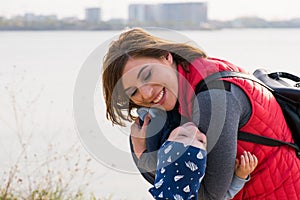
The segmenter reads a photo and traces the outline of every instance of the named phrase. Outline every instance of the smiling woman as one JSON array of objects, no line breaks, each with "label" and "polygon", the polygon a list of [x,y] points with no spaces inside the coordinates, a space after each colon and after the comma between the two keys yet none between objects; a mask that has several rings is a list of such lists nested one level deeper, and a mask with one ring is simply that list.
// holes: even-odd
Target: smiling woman
[{"label": "smiling woman", "polygon": [[178,83],[176,73],[176,67],[173,62],[171,54],[166,55],[168,56],[158,59],[154,59],[141,57],[133,59],[129,59],[124,68],[122,82],[126,92],[125,92],[132,101],[134,103],[137,105],[147,107],[157,106],[161,107],[165,110],[169,110],[173,109],[176,103],[178,90]]},{"label": "smiling woman", "polygon": [[[102,77],[104,94],[107,111],[107,117],[115,124],[123,125],[122,119],[132,121],[135,117],[131,115],[131,109],[144,106],[149,107],[157,105],[167,110],[173,109],[176,103],[178,90],[177,69],[176,71],[177,64],[181,64],[183,67],[187,67],[187,64],[198,57],[206,57],[206,54],[201,50],[185,44],[179,44],[161,39],[153,36],[140,29],[135,29],[125,32],[121,35],[118,41],[114,41],[106,55],[103,65],[104,72]],[[126,110],[127,114],[122,113],[120,109]],[[162,95],[163,99],[157,99]]]},{"label": "smiling woman", "polygon": [[[236,77],[219,80],[207,86],[208,90],[197,93],[196,89],[198,84],[209,75],[223,71],[232,71],[250,74],[244,69],[224,60],[209,57],[201,50],[184,42],[174,42],[161,39],[139,28],[135,28],[123,32],[116,40],[111,43],[104,59],[102,79],[103,89],[106,106],[106,116],[113,124],[124,125],[124,121],[133,122],[130,131],[130,140],[132,155],[135,162],[143,177],[153,185],[149,192],[157,199],[203,199],[222,199],[226,198],[243,199],[300,199],[300,181],[300,161],[295,155],[294,150],[286,147],[272,148],[261,145],[237,140],[239,131],[249,132],[289,142],[293,142],[291,131],[288,127],[280,107],[275,98],[268,90],[252,81]],[[204,156],[190,156],[189,150],[181,147],[192,146],[198,148],[194,153],[202,152],[206,156],[206,136],[207,138],[207,161],[197,159]],[[141,110],[149,110],[149,114],[145,114],[141,117],[135,116],[135,110],[139,114]],[[235,176],[240,173],[234,169],[242,169],[243,174],[239,179]],[[184,184],[174,188],[174,180]],[[199,176],[190,176],[192,172],[199,170]],[[153,127],[162,127],[156,133]],[[185,155],[177,160],[175,155]],[[266,186],[262,186],[261,182],[266,182]],[[185,171],[186,167],[193,171]],[[240,158],[240,162],[235,161]],[[169,167],[173,168],[166,171]]]}]

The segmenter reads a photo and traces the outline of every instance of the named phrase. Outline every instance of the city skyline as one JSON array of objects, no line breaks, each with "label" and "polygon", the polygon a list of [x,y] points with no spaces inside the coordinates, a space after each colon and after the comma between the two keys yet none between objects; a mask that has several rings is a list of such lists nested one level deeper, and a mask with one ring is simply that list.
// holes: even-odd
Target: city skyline
[{"label": "city skyline", "polygon": [[195,2],[207,2],[208,6],[208,19],[227,20],[246,16],[251,17],[255,16],[269,20],[283,20],[295,18],[300,18],[299,7],[300,9],[300,0],[263,0],[265,1],[257,0],[228,0],[224,1],[216,0],[196,1],[192,0],[188,1],[168,0],[161,1],[159,0],[121,0],[123,1],[115,0],[54,0],[50,1],[40,0],[26,0],[21,2],[18,0],[9,0],[11,1],[0,0],[0,16],[8,18],[19,15],[23,15],[26,13],[33,13],[37,15],[55,15],[60,18],[69,17],[77,17],[81,19],[84,19],[85,8],[92,7],[100,7],[103,20],[115,19],[119,18],[126,19],[128,18],[128,8],[129,4],[138,3],[154,4],[161,3]]}]

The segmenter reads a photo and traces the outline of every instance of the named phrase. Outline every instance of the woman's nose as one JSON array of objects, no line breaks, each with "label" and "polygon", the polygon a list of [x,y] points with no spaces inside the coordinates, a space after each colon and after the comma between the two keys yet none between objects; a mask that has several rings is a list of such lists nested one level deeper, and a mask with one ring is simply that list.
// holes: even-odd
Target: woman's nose
[{"label": "woman's nose", "polygon": [[139,87],[139,91],[143,99],[147,99],[146,100],[152,97],[153,97],[153,87],[150,85],[146,84],[144,85],[143,85]]}]

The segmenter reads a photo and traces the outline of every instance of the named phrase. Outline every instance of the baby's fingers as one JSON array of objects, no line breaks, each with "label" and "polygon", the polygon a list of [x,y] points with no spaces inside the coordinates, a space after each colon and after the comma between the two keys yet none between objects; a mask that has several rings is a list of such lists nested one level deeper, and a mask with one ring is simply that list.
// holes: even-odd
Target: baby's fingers
[{"label": "baby's fingers", "polygon": [[254,169],[257,165],[258,163],[258,160],[256,156],[254,155],[252,155],[252,158],[253,162],[252,160],[251,164]]},{"label": "baby's fingers", "polygon": [[249,154],[251,157],[251,154],[249,152],[245,151],[244,150],[244,154],[243,157],[244,155],[245,165],[249,165],[250,159]]},{"label": "baby's fingers", "polygon": [[241,166],[248,169],[252,166],[254,162],[254,158],[253,158],[251,153],[246,151],[245,150],[242,156],[241,154]]},{"label": "baby's fingers", "polygon": [[247,152],[247,156],[249,161],[248,166],[251,173],[256,167],[258,163],[258,161],[257,157],[249,152]]},{"label": "baby's fingers", "polygon": [[244,155],[241,155],[240,160],[240,167],[245,168],[246,164],[245,157]]}]

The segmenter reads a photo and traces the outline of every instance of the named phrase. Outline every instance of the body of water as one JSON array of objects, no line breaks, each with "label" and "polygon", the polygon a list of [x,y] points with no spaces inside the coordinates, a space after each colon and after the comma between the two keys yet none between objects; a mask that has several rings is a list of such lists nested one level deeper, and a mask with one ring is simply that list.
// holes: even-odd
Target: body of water
[{"label": "body of water", "polygon": [[[85,162],[85,158],[89,157],[88,151],[81,145],[76,130],[73,117],[73,92],[77,76],[84,62],[94,50],[105,41],[121,31],[71,32],[67,31],[47,32],[0,32],[0,53],[1,57],[0,66],[0,142],[1,149],[0,158],[0,177],[5,177],[4,171],[8,171],[9,167],[15,163],[19,156],[23,145],[27,145],[25,156],[34,158],[36,163],[40,162],[36,157],[46,161],[49,156],[49,152],[55,155],[69,155],[72,161],[77,158],[81,162]],[[287,71],[300,75],[300,67],[297,59],[300,51],[300,29],[226,29],[213,31],[185,31],[179,32],[195,42],[210,56],[227,60],[252,72],[257,68],[265,68],[275,71]],[[101,196],[112,194],[115,199],[151,199],[147,191],[150,186],[139,174],[121,172],[108,167],[92,158],[87,169],[93,171],[89,176],[92,180],[84,180],[90,184],[85,187],[88,191]],[[24,172],[37,178],[32,161],[21,160],[19,164],[29,166]],[[61,161],[52,162],[54,168],[66,169],[68,158]],[[110,134],[110,142],[124,143],[124,149],[128,148],[128,142],[115,138],[113,130]],[[100,106],[97,110],[103,115],[106,109]],[[73,184],[81,185],[82,181],[79,177]],[[132,163],[131,157],[128,156],[128,162]],[[74,145],[80,147],[74,150]],[[114,159],[118,159],[116,154]],[[29,161],[30,165],[25,164]]]}]

